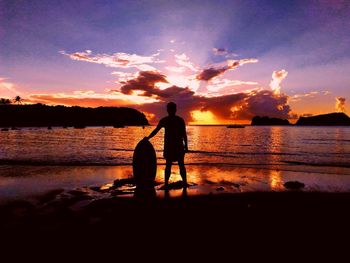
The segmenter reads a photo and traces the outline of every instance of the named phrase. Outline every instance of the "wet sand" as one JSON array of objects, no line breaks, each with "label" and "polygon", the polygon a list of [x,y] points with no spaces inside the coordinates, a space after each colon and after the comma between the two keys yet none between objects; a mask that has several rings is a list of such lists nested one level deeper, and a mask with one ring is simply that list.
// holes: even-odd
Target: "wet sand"
[{"label": "wet sand", "polygon": [[[350,173],[341,174],[333,168],[334,172],[328,171],[323,173],[315,172],[306,167],[300,171],[286,167],[283,170],[272,167],[248,167],[232,165],[187,165],[188,177],[188,181],[194,185],[188,189],[188,196],[224,193],[266,192],[273,191],[285,191],[284,183],[290,181],[299,181],[305,184],[303,191],[315,192],[350,192]],[[27,200],[36,203],[36,196],[44,195],[48,192],[60,189],[62,189],[65,194],[71,190],[77,190],[85,192],[94,199],[105,198],[101,193],[95,191],[91,191],[91,187],[104,187],[108,188],[117,179],[132,178],[132,168],[130,165],[112,166],[70,166],[0,165],[0,205],[15,200]],[[163,184],[164,165],[159,165],[157,173],[156,181]],[[175,182],[181,180],[178,168],[175,164],[172,172],[171,181]],[[124,196],[132,197],[134,189],[125,187],[121,190],[125,190]],[[174,190],[169,193],[171,197],[181,196],[181,190]],[[155,187],[157,196],[161,197],[164,196],[164,191],[159,191],[160,186]]]}]

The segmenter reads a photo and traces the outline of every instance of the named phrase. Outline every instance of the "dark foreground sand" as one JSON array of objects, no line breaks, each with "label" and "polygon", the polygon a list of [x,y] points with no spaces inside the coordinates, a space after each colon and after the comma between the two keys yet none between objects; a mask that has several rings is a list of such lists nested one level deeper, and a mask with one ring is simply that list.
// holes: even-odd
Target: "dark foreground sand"
[{"label": "dark foreground sand", "polygon": [[[347,246],[350,222],[350,193],[292,192],[259,192],[194,196],[186,196],[174,198],[144,197],[114,197],[92,200],[76,192],[76,200],[69,199],[44,205],[34,205],[26,201],[17,201],[1,206],[1,248],[5,251],[9,249],[30,248],[28,254],[52,251],[58,256],[70,251],[86,257],[89,251],[104,251],[104,255],[119,259],[122,255],[130,257],[140,255],[141,247],[155,256],[163,252],[174,257],[182,255],[186,251],[203,258],[210,254],[218,258],[222,256],[235,258],[243,253],[240,249],[249,250],[254,254],[263,252],[266,257],[281,251],[287,257],[298,256],[301,251],[311,253],[315,259],[334,246],[341,251]],[[86,199],[89,203],[81,209],[72,209],[71,204]],[[50,193],[40,201],[44,204],[57,193]],[[251,257],[249,253],[245,257]]]}]

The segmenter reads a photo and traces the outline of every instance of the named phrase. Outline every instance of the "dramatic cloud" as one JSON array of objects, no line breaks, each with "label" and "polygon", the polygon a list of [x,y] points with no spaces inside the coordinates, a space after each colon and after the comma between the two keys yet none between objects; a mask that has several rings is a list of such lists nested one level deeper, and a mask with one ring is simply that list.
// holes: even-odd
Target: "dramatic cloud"
[{"label": "dramatic cloud", "polygon": [[275,95],[272,91],[266,90],[257,90],[259,91],[254,91],[249,94],[242,104],[240,108],[235,109],[233,114],[235,119],[245,120],[246,119],[250,119],[257,115],[262,116],[266,116],[280,118],[284,118],[286,119],[291,117],[290,112],[291,114],[291,109],[288,104],[288,96],[284,95]]},{"label": "dramatic cloud", "polygon": [[161,89],[155,85],[158,83],[168,83],[165,76],[158,72],[144,71],[139,73],[136,78],[123,83],[124,84],[120,89],[120,91],[115,90],[115,92],[120,92],[127,95],[134,94],[145,97],[151,97],[160,100],[176,98],[182,98],[194,95],[194,92],[188,88],[183,88],[173,85],[165,89]]},{"label": "dramatic cloud", "polygon": [[173,101],[178,104],[179,115],[183,116],[187,122],[194,122],[196,121],[191,114],[194,111],[211,112],[216,118],[222,122],[228,122],[234,120],[249,120],[256,115],[283,118],[289,118],[291,110],[287,104],[288,98],[287,96],[275,95],[272,91],[262,90],[246,93],[241,93],[212,97],[208,97],[195,95],[187,90],[183,96],[174,96],[170,98],[164,98],[158,102],[140,105],[137,108],[151,114],[156,117],[153,121],[158,120],[161,116],[166,114],[165,109],[166,105],[169,101]]},{"label": "dramatic cloud", "polygon": [[336,97],[336,105],[335,107],[337,112],[344,112],[346,111],[345,106],[346,98],[340,97]]},{"label": "dramatic cloud", "polygon": [[[271,84],[272,91],[261,88],[257,89],[258,83],[253,81],[243,81],[220,78],[224,73],[245,64],[259,62],[254,58],[235,60],[228,60],[202,70],[193,63],[185,53],[174,54],[173,61],[156,69],[152,65],[162,62],[156,58],[158,54],[146,57],[121,53],[117,53],[110,55],[102,54],[92,55],[92,51],[88,51],[69,54],[63,53],[72,59],[96,63],[115,68],[135,68],[140,71],[132,73],[116,71],[111,73],[118,78],[117,83],[121,86],[117,89],[111,90],[110,95],[117,96],[112,100],[103,103],[113,104],[118,103],[136,108],[142,111],[155,122],[166,113],[165,109],[168,102],[173,101],[178,104],[178,113],[188,122],[196,123],[196,116],[210,116],[213,121],[228,122],[235,120],[248,120],[257,115],[284,118],[291,118],[291,110],[288,104],[288,96],[280,94],[280,83],[287,76],[287,72],[283,70],[274,72]],[[70,95],[64,94],[45,95],[41,94],[33,96],[30,99],[60,103],[67,105],[83,103],[85,105],[94,105],[108,98],[101,95],[97,95],[90,91],[77,91]],[[228,51],[224,49],[213,49],[217,54],[228,55]],[[207,87],[201,90],[202,84]],[[134,101],[143,101],[138,104]],[[168,76],[162,72],[167,72]],[[251,86],[248,90],[247,85]]]},{"label": "dramatic cloud", "polygon": [[167,79],[166,81],[166,76],[156,71],[140,71],[135,79],[132,79],[125,82],[119,82],[124,85],[120,88],[120,92],[121,92],[128,95],[133,94],[133,91],[141,91],[143,92],[139,95],[150,97],[156,93],[153,93],[157,90],[160,91],[160,89],[155,87],[156,82],[157,83],[168,83]]},{"label": "dramatic cloud", "polygon": [[270,83],[270,87],[275,94],[280,94],[281,88],[280,83],[287,77],[288,73],[286,70],[282,69],[283,70],[275,71],[274,71],[272,75],[272,79]]},{"label": "dramatic cloud", "polygon": [[227,61],[227,65],[219,67],[211,67],[203,70],[198,74],[196,78],[200,80],[208,81],[216,77],[223,75],[226,71],[235,69],[236,68],[242,65],[249,63],[255,63],[259,61],[256,59],[242,59],[240,60],[229,60]]},{"label": "dramatic cloud", "polygon": [[87,50],[82,52],[68,53],[64,51],[59,52],[64,55],[65,55],[74,60],[83,61],[87,62],[100,64],[104,65],[108,67],[119,68],[125,68],[123,69],[132,68],[136,68],[143,71],[148,70],[156,70],[156,68],[148,64],[161,63],[165,62],[158,59],[159,53],[154,54],[150,56],[142,56],[134,54],[121,53],[107,54],[99,54],[93,55],[91,50]]},{"label": "dramatic cloud", "polygon": [[212,49],[214,54],[217,55],[224,55],[228,54],[228,50],[225,48],[214,48]]}]

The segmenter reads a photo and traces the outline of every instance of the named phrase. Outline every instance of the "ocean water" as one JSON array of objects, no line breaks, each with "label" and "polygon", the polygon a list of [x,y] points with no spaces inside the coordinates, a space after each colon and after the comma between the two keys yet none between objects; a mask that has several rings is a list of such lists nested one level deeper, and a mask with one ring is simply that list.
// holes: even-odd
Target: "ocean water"
[{"label": "ocean water", "polygon": [[[347,191],[350,189],[350,128],[344,127],[254,127],[248,126],[243,129],[229,129],[224,126],[187,126],[190,153],[186,154],[185,161],[187,165],[189,179],[197,184],[203,185],[207,182],[238,182],[243,186],[239,189],[262,190],[280,190],[284,181],[298,178],[307,183],[310,188],[322,189],[331,187]],[[27,128],[0,132],[0,196],[15,196],[30,189],[46,189],[49,184],[51,188],[58,187],[69,187],[108,183],[114,179],[130,176],[133,151],[137,143],[151,132],[154,127],[128,127],[124,128],[98,127],[89,127],[85,129],[61,128],[54,128],[50,130],[43,128]],[[151,140],[157,152],[159,168],[157,179],[162,180],[165,160],[162,158],[163,130]],[[172,179],[179,179],[178,171],[175,167]]]},{"label": "ocean water", "polygon": [[[350,168],[350,128],[342,127],[252,127],[248,126],[243,129],[229,129],[223,126],[187,126],[190,153],[186,157],[186,164],[205,164],[218,165],[222,164],[239,165],[281,166],[308,165],[325,167]],[[54,128],[50,130],[43,128],[26,128],[5,132],[0,132],[0,164],[11,164],[84,165],[110,165],[131,164],[133,151],[136,145],[143,137],[148,135],[154,127],[138,127],[114,128],[91,127],[86,129],[60,128]],[[163,130],[151,140],[157,152],[159,164],[164,163],[162,156],[163,142]]]}]

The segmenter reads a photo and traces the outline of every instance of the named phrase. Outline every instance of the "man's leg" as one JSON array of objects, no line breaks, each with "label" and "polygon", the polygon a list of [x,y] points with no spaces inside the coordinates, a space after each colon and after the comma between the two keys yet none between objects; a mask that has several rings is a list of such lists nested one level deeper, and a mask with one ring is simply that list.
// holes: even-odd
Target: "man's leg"
[{"label": "man's leg", "polygon": [[187,174],[184,162],[184,157],[182,158],[180,158],[178,162],[180,170],[180,174],[182,178],[184,185],[187,185]]},{"label": "man's leg", "polygon": [[166,160],[165,176],[165,187],[169,186],[168,185],[169,179],[171,174],[171,170],[172,162],[168,160]]}]

